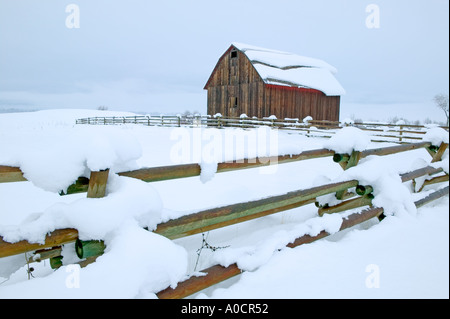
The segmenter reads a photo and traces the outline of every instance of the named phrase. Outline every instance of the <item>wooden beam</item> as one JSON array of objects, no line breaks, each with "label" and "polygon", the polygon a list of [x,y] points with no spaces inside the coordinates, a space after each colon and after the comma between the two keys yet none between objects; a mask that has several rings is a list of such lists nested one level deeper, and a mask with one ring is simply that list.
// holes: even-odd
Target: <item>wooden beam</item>
[{"label": "wooden beam", "polygon": [[[242,273],[236,263],[225,267],[218,265],[213,266],[203,270],[201,272],[207,275],[200,277],[192,277],[185,281],[180,283],[174,288],[169,287],[157,293],[158,298],[163,299],[181,299],[187,297],[204,289],[219,283]],[[360,213],[354,213],[343,219],[340,229],[340,231],[344,230],[376,217],[379,218],[384,212],[384,208],[376,207],[361,211]],[[310,243],[328,236],[330,234],[323,230],[314,236],[308,235],[304,235],[298,238],[291,243],[286,246],[291,248]],[[427,203],[446,195],[449,193],[449,186],[432,194],[421,200],[415,202],[416,207],[421,207]]]},{"label": "wooden beam", "polygon": [[34,253],[28,260],[29,263],[34,262],[40,262],[43,260],[48,259],[59,256],[61,255],[62,247],[60,246],[56,246],[48,249],[41,249],[34,252]]},{"label": "wooden beam", "polygon": [[13,167],[0,165],[0,183],[7,183],[11,182],[28,181],[26,180],[28,179],[24,178],[23,173],[19,167]]},{"label": "wooden beam", "polygon": [[[164,236],[170,239],[175,239],[234,224],[268,215],[309,204],[314,202],[316,197],[335,192],[340,189],[354,187],[359,183],[355,180],[325,185],[305,190],[299,190],[280,195],[244,203],[240,203],[207,210],[197,213],[181,217],[158,225],[154,232]],[[63,230],[57,230],[48,235],[44,245],[30,243],[23,241],[16,243],[7,243],[0,235],[0,258],[8,256],[50,247],[61,245],[67,243],[76,241],[78,234],[77,230],[73,229]]]},{"label": "wooden beam", "polygon": [[59,246],[68,243],[75,242],[78,237],[78,231],[75,229],[68,228],[66,229],[62,229],[56,230],[47,235],[43,244],[35,243],[29,243],[28,241],[24,240],[15,243],[11,243],[4,240],[2,236],[0,236],[0,258],[37,250],[47,248],[51,248],[55,246]]},{"label": "wooden beam", "polygon": [[142,180],[146,182],[153,182],[158,181],[175,179],[182,178],[191,177],[200,175],[201,169],[198,164],[184,164],[180,165],[176,165],[158,167],[144,168],[132,171],[118,173],[119,176],[125,176],[134,178]]},{"label": "wooden beam", "polygon": [[[207,274],[205,276],[197,277],[193,277],[183,282],[181,282],[174,288],[169,287],[157,293],[157,297],[160,299],[181,299],[191,295],[204,289],[240,274],[243,273],[236,264],[232,264],[227,267],[216,265],[200,271]],[[370,219],[378,216],[383,213],[383,208],[374,208],[362,212],[353,214],[344,219],[340,228],[341,231]],[[324,229],[316,236],[305,235],[298,238],[291,243],[286,246],[292,248],[318,240],[329,235]]]},{"label": "wooden beam", "polygon": [[[218,163],[217,173],[235,170],[259,167],[277,163],[279,164],[311,159],[326,157],[340,158],[340,161],[346,161],[350,159],[350,155],[340,154],[335,154],[335,152],[327,149],[317,149],[302,152],[298,154],[290,155],[283,155],[271,157],[264,157],[238,160],[230,162]],[[167,180],[180,178],[198,176],[201,172],[201,167],[197,164],[184,164],[179,165],[145,168],[132,171],[117,173],[121,176],[126,176],[143,180],[149,182]],[[423,142],[419,143],[366,150],[360,153],[360,159],[372,155],[376,155],[381,156],[431,146],[430,142]],[[20,169],[16,167],[0,166],[0,182],[7,182],[26,181]],[[75,186],[72,193],[69,189],[68,194],[87,191],[86,180],[77,182],[80,184]]]},{"label": "wooden beam", "polygon": [[344,154],[335,154],[333,157],[333,161],[339,163],[339,164],[342,168],[342,169],[346,170],[352,167],[357,165],[361,157],[361,152],[357,151],[352,151],[352,155]]},{"label": "wooden beam", "polygon": [[[339,230],[340,231],[344,230],[364,222],[373,218],[378,217],[384,212],[384,209],[379,207],[373,207],[375,208],[370,208],[350,215],[344,218],[343,219],[341,226]],[[286,246],[292,248],[293,248],[303,244],[312,242],[319,239],[323,238],[329,235],[324,229],[319,234],[315,236],[305,235],[298,238],[291,243]]]},{"label": "wooden beam", "polygon": [[[268,157],[262,157],[247,159],[243,159],[218,163],[217,173],[226,172],[243,169],[256,168],[276,164],[288,163],[305,160],[326,157],[330,157],[334,155],[333,151],[326,149],[318,149],[314,150],[309,150],[298,154],[290,155],[284,155]],[[138,170],[118,173],[118,175],[140,179],[147,182],[150,182],[183,178],[198,176],[201,174],[201,168],[199,164],[182,164],[180,165],[163,166],[159,167],[143,168]]]},{"label": "wooden beam", "polygon": [[354,150],[350,156],[350,157],[346,165],[345,170],[346,170],[357,165],[361,157],[361,152],[357,151]]},{"label": "wooden beam", "polygon": [[418,142],[420,143],[415,143],[398,145],[389,147],[381,148],[370,149],[362,151],[360,159],[370,156],[374,155],[381,156],[389,155],[402,152],[407,151],[423,148],[426,148],[432,145],[431,144],[430,142]]},{"label": "wooden beam", "polygon": [[[199,277],[192,277],[185,281],[180,283],[174,288],[169,287],[157,293],[158,298],[163,299],[181,299],[187,297],[204,289],[240,274],[242,272],[236,264],[233,264],[227,267],[216,265],[200,271],[207,274],[205,276]],[[376,207],[365,210],[361,212],[352,214],[345,218],[344,218],[339,231],[344,230],[371,219],[377,217],[379,218],[384,212],[383,208]],[[291,243],[286,246],[292,248],[305,244],[311,243],[318,240],[331,235],[324,230],[323,230],[314,236],[308,235],[304,235],[298,238]],[[446,195],[449,193],[449,187],[447,187],[435,192],[423,199],[415,202],[416,207],[421,207],[427,203]]]},{"label": "wooden beam", "polygon": [[[23,241],[16,243],[12,243],[6,242],[0,235],[0,258],[13,255],[45,248],[49,248],[67,243],[74,242],[78,236],[77,230],[73,229],[63,230],[56,230],[47,236],[45,244],[41,245]],[[254,203],[253,214],[247,214],[247,216],[238,216],[236,210],[236,222],[239,222],[267,215],[273,213],[301,206],[314,202],[315,197],[323,195],[323,192],[311,193],[309,197],[301,196],[300,192],[306,192],[307,190],[293,192],[281,196],[286,196],[284,204],[283,203],[276,205],[271,208],[260,203],[261,207]],[[162,233],[167,231],[175,238],[184,237],[181,234],[184,231],[182,226],[176,224],[181,223],[181,220],[177,219],[158,225],[156,232],[161,231]],[[204,229],[214,229],[235,223],[226,221],[230,216],[224,216],[220,217],[216,220],[217,224],[211,222],[214,216],[211,215],[206,218],[204,224],[212,223],[209,225],[200,225],[199,229],[190,224],[190,231],[200,232]],[[425,167],[402,175],[402,181],[405,182],[423,175],[428,174],[441,172],[443,169],[436,169],[432,167]],[[358,181],[349,181],[337,187],[339,189],[329,189],[330,192],[337,192],[341,189],[346,189],[357,186]],[[197,217],[190,215],[181,218],[187,219],[191,216],[195,225],[195,219],[201,219],[202,214],[209,215],[201,211]],[[248,207],[246,208],[241,204],[234,204],[235,208],[240,206],[243,210],[247,209],[247,213],[251,211]],[[225,207],[205,211],[208,212],[221,210],[225,215]],[[180,236],[176,231],[181,231]],[[295,201],[296,192],[298,196]],[[266,201],[270,202],[270,198]],[[289,196],[291,198],[289,203]]]},{"label": "wooden beam", "polygon": [[431,146],[431,143],[427,142],[422,142],[418,143],[413,143],[409,144],[397,145],[389,147],[370,149],[359,152],[353,152],[352,155],[346,154],[340,154],[336,153],[333,157],[333,160],[338,163],[344,163],[346,164],[341,165],[344,169],[351,168],[345,162],[351,161],[353,163],[357,163],[359,160],[369,156],[384,156],[398,153],[418,149],[423,148],[427,148]]},{"label": "wooden beam", "polygon": [[285,194],[244,203],[240,203],[212,209],[181,217],[158,225],[154,232],[171,239],[174,239],[200,233],[248,220],[285,210],[290,209],[314,202],[316,197],[346,189],[354,187],[359,183],[355,180],[348,181],[320,186],[309,189],[290,192]]},{"label": "wooden beam", "polygon": [[323,216],[325,214],[330,214],[345,211],[347,210],[361,207],[371,205],[373,199],[369,196],[361,196],[363,197],[359,197],[344,201],[336,205],[327,207],[319,208],[318,213],[319,216]]},{"label": "wooden beam", "polygon": [[[428,180],[425,180],[417,191],[414,192],[421,192],[424,188],[425,186],[435,184],[444,182],[449,181],[449,175],[447,174],[443,174],[445,175],[438,176]],[[414,179],[413,183],[414,189],[415,191],[416,186],[416,182]]]},{"label": "wooden beam", "polygon": [[449,186],[446,186],[446,187],[432,193],[426,197],[422,199],[415,202],[416,207],[418,208],[423,206],[433,201],[449,194]]},{"label": "wooden beam", "polygon": [[[218,173],[236,170],[260,167],[275,164],[289,163],[297,161],[333,156],[335,152],[327,149],[316,149],[302,152],[298,154],[267,157],[262,157],[223,162],[218,164]],[[198,176],[201,174],[201,169],[199,164],[194,163],[192,164],[186,164],[144,168],[132,171],[122,172],[118,173],[119,176],[126,176],[142,180],[147,182],[151,182]],[[0,182],[7,182],[26,181],[20,169],[16,167],[0,166]],[[88,187],[88,179],[81,177],[68,189],[67,194],[77,193],[87,191]]]},{"label": "wooden beam", "polygon": [[87,193],[87,197],[90,198],[100,198],[104,197],[106,193],[106,189],[109,172],[109,168],[105,170],[97,171],[92,171],[90,176],[88,189]]},{"label": "wooden beam", "polygon": [[233,277],[242,273],[242,271],[238,268],[237,264],[233,264],[227,267],[224,267],[220,265],[215,265],[206,269],[202,270],[202,273],[207,273],[204,276],[192,277],[185,281],[178,283],[175,289],[171,288],[170,287],[157,293],[157,297],[160,299],[181,299],[191,295],[202,290],[225,280]]},{"label": "wooden beam", "polygon": [[409,181],[424,175],[433,175],[444,171],[443,170],[442,168],[435,168],[431,166],[427,166],[407,173],[401,174],[400,176],[403,182]]},{"label": "wooden beam", "polygon": [[436,162],[441,161],[442,157],[444,153],[448,147],[448,144],[446,143],[441,143],[441,144],[438,149],[435,155],[431,156],[433,157],[431,163],[432,163]]}]

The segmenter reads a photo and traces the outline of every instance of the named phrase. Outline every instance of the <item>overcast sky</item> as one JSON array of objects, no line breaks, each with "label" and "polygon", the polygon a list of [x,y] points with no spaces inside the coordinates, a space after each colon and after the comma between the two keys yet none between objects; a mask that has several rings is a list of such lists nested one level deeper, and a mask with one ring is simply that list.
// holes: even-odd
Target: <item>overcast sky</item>
[{"label": "overcast sky", "polygon": [[[348,93],[342,99],[342,105],[402,105],[396,112],[398,116],[409,110],[408,105],[431,106],[433,96],[438,93],[449,93],[449,0],[369,0],[279,0],[275,1],[257,0],[200,0],[192,1],[170,0],[160,1],[138,0],[0,0],[0,108],[38,109],[43,108],[96,108],[103,104],[111,110],[123,110],[165,113],[191,111],[206,112],[206,95],[203,88],[218,59],[232,42],[240,42],[321,59],[338,68],[337,78]],[[79,28],[68,28],[65,21],[72,12],[66,12],[66,7],[73,3],[79,7]],[[369,29],[365,21],[375,11],[365,12],[369,4],[375,4],[379,9],[379,26]],[[434,109],[430,114],[441,114]]]}]

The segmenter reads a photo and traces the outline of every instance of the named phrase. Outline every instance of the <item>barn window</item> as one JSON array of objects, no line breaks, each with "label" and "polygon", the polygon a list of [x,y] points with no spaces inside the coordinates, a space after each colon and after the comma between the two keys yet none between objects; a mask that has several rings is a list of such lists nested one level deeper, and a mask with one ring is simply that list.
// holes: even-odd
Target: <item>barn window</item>
[{"label": "barn window", "polygon": [[237,52],[238,51],[234,50],[232,51],[231,52],[231,57],[232,59],[237,58]]},{"label": "barn window", "polygon": [[232,100],[232,107],[237,108],[238,106],[238,99],[237,97],[233,97]]}]

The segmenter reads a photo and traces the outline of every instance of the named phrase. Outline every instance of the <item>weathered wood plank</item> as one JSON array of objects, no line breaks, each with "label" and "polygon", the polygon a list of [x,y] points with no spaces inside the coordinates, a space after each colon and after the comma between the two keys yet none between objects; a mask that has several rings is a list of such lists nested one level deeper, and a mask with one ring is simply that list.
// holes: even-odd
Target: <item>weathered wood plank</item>
[{"label": "weathered wood plank", "polygon": [[23,173],[19,167],[13,167],[0,165],[0,183],[16,182],[23,181],[27,181],[27,180],[23,175]]},{"label": "weathered wood plank", "polygon": [[436,162],[441,161],[442,157],[444,153],[448,147],[448,144],[446,143],[442,143],[439,147],[435,155],[434,154],[431,162],[433,163]]},{"label": "weathered wood plank", "polygon": [[[158,298],[163,299],[181,299],[200,291],[211,286],[238,275],[242,272],[236,264],[232,264],[227,267],[216,265],[203,270],[201,272],[207,275],[200,277],[192,277],[185,281],[178,284],[176,288],[169,287],[157,293]],[[378,217],[383,214],[384,210],[383,208],[375,207],[352,214],[345,218],[344,218],[339,231],[341,231],[362,223],[371,219]],[[286,246],[292,248],[305,244],[311,243],[315,241],[331,235],[324,230],[323,230],[314,236],[308,235],[304,235],[298,238],[291,243]],[[416,207],[420,207],[436,199],[446,195],[449,193],[449,187],[447,187],[435,192],[423,199],[415,202]]]},{"label": "weathered wood plank", "polygon": [[290,192],[285,194],[259,200],[249,202],[230,205],[218,208],[211,209],[198,213],[178,218],[159,225],[154,232],[169,238],[174,239],[199,233],[237,223],[246,220],[248,220],[284,210],[294,208],[314,202],[316,197],[336,192],[342,189],[347,189],[359,185],[357,180],[349,181],[325,185],[309,189]]},{"label": "weathered wood plank", "polygon": [[429,147],[432,144],[429,142],[421,142],[417,143],[407,144],[393,146],[389,147],[372,149],[362,151],[361,154],[361,159],[370,156],[374,155],[383,156],[397,153],[412,150]]},{"label": "weathered wood plank", "polygon": [[329,214],[336,213],[348,210],[365,206],[371,205],[372,201],[372,199],[368,196],[362,196],[364,197],[359,197],[345,201],[342,202],[336,205],[328,207],[319,208],[318,213],[319,216],[323,216],[325,214]]},{"label": "weathered wood plank", "polygon": [[[206,275],[199,277],[192,277],[185,281],[178,284],[176,288],[169,287],[157,293],[158,298],[163,299],[181,299],[200,291],[204,289],[240,274],[242,272],[236,264],[232,264],[227,267],[216,265],[200,271]],[[383,208],[374,208],[353,214],[344,219],[340,228],[340,231],[354,226],[370,219],[377,217],[383,213]],[[305,234],[286,246],[291,248],[310,243],[328,236],[330,235],[323,229],[318,235],[314,236],[308,235]]]},{"label": "weathered wood plank", "polygon": [[432,193],[426,197],[422,199],[415,202],[416,207],[421,207],[429,203],[430,202],[447,195],[449,194],[449,186],[446,187]]},{"label": "weathered wood plank", "polygon": [[[203,211],[198,213],[186,216],[160,224],[154,232],[162,235],[171,239],[187,236],[208,230],[214,229],[256,218],[308,204],[314,202],[315,197],[334,192],[344,187],[347,188],[354,187],[359,183],[353,180],[344,182],[320,186],[310,189],[296,191],[272,197],[245,203],[240,203]],[[53,247],[76,241],[78,237],[78,231],[74,229],[63,229],[56,230],[46,236],[44,244],[34,243],[30,243],[24,240],[16,243],[10,243],[6,241],[0,235],[0,258],[35,250]]]},{"label": "weathered wood plank", "polygon": [[[425,186],[435,184],[444,182],[449,181],[449,175],[445,174],[443,175],[432,178],[428,180],[428,179],[424,181],[418,190],[415,191],[417,192],[421,192],[424,188]],[[417,182],[413,181],[414,189],[416,188],[416,183]]]},{"label": "weathered wood plank", "polygon": [[69,228],[65,229],[56,230],[47,235],[43,244],[37,243],[29,243],[28,241],[24,240],[15,243],[11,243],[4,240],[2,236],[0,236],[0,258],[10,256],[27,252],[46,248],[50,248],[55,246],[59,246],[63,244],[74,242],[78,237],[78,230]]},{"label": "weathered wood plank", "polygon": [[[244,211],[251,214],[244,214],[240,216],[235,214],[236,220],[242,221],[247,220],[252,218],[252,213],[255,218],[266,215],[266,213],[272,213],[312,203],[314,198],[323,194],[322,191],[327,191],[334,192],[340,189],[346,189],[357,186],[357,181],[348,181],[349,185],[342,184],[337,188],[331,188],[323,189],[314,194],[314,189],[299,191],[286,194],[279,196],[285,196],[284,198],[277,196],[277,200],[280,200],[278,204],[274,206],[265,206],[263,202],[257,203],[251,203],[252,207],[243,207]],[[12,243],[5,241],[0,235],[0,258],[36,250],[41,249],[49,248],[67,243],[74,242],[78,236],[78,231],[74,229],[63,229],[56,230],[46,236],[44,244],[34,243],[30,243],[24,240],[16,243]],[[423,175],[428,174],[436,173],[441,170],[430,167],[425,167],[402,175],[402,181],[405,182]],[[174,221],[170,221],[166,228],[176,227],[179,221],[175,220],[175,225],[171,224]],[[419,202],[425,204],[438,195],[433,196]],[[225,225],[229,225],[228,221],[224,220],[219,220],[217,224],[221,222]],[[216,209],[224,211],[225,207]],[[445,193],[445,191],[440,191],[440,193]],[[241,204],[236,204],[233,206],[238,206]],[[306,192],[302,194],[297,192]],[[184,228],[180,231],[186,231]],[[205,212],[200,213],[205,215]]]},{"label": "weathered wood plank", "polygon": [[435,168],[431,166],[427,166],[410,172],[405,173],[400,175],[403,183],[404,182],[409,181],[424,175],[433,175],[444,171],[443,170],[442,168]]},{"label": "weathered wood plank", "polygon": [[92,171],[90,176],[88,189],[87,192],[87,197],[90,198],[101,198],[105,196],[108,177],[109,173],[109,169],[105,169],[107,170],[96,171]]},{"label": "weathered wood plank", "polygon": [[184,178],[188,177],[199,176],[201,172],[201,167],[197,164],[182,164],[180,165],[176,165],[159,167],[145,168],[127,172],[118,173],[119,176],[125,176],[134,178],[142,180],[148,182],[152,182],[164,180],[168,180],[180,178]]},{"label": "weathered wood plank", "polygon": [[160,291],[157,295],[159,299],[181,299],[191,295],[206,288],[230,278],[234,277],[242,272],[238,267],[237,264],[233,264],[227,267],[224,267],[220,265],[215,265],[204,270],[201,272],[207,275],[195,276],[177,284],[176,288],[167,287],[167,289]]},{"label": "weathered wood plank", "polygon": [[[333,151],[325,149],[317,149],[302,152],[291,156],[265,157],[241,160],[233,162],[218,164],[218,172],[222,172],[241,169],[259,167],[276,163],[280,164],[285,163],[316,158],[332,156],[335,161],[348,161],[349,155],[337,154]],[[197,164],[183,164],[181,165],[176,165],[160,167],[145,168],[133,171],[117,173],[118,175],[131,177],[143,180],[148,182],[155,181],[167,180],[186,177],[191,177],[200,175],[200,166]],[[382,156],[429,146],[432,145],[428,142],[420,142],[422,143],[400,145],[391,147],[366,150],[361,152],[360,159],[372,155]],[[23,180],[22,174],[19,168],[11,168],[15,175],[10,175],[6,180],[13,182]],[[79,184],[80,189],[75,192],[79,192],[86,188],[87,181],[84,181]],[[6,171],[10,168],[3,166],[4,170]]]}]

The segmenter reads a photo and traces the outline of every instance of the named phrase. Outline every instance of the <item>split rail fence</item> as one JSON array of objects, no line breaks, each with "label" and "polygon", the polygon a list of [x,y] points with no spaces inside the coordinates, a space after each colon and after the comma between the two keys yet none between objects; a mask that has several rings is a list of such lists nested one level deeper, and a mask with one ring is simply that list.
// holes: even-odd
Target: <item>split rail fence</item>
[{"label": "split rail fence", "polygon": [[[175,239],[205,232],[310,204],[316,204],[318,215],[337,213],[357,208],[363,209],[344,218],[340,231],[374,218],[383,219],[383,207],[373,207],[373,186],[363,185],[357,180],[349,180],[290,192],[272,197],[214,208],[188,215],[159,224],[153,232],[171,239]],[[357,165],[360,160],[371,155],[382,156],[424,148],[430,153],[432,163],[440,161],[449,144],[433,145],[429,142],[419,142],[366,150],[360,152],[354,151],[350,154],[339,154],[327,149],[310,150],[290,156],[276,156],[276,158],[256,158],[218,164],[218,173],[264,166],[276,160],[280,164],[326,157],[330,157],[345,170]],[[31,243],[25,240],[13,243],[7,242],[0,236],[0,258],[20,254],[32,252],[29,262],[38,262],[45,259],[50,259],[50,265],[54,268],[60,267],[63,262],[61,255],[62,245],[75,242],[75,249],[80,261],[80,266],[86,266],[103,253],[106,245],[101,241],[82,241],[78,239],[78,231],[74,229],[58,229],[46,235],[44,244]],[[207,275],[199,277],[192,277],[180,283],[174,288],[170,287],[156,294],[160,299],[183,298],[237,275],[243,271],[235,264],[226,267],[215,265],[201,271]],[[145,168],[133,171],[119,173],[119,175],[135,178],[149,182],[197,176],[202,172],[198,164],[183,165]],[[441,168],[436,168],[430,165],[401,175],[402,182],[412,181],[414,190],[420,192],[427,185],[448,182],[450,176]],[[89,179],[81,177],[68,189],[67,194],[87,192],[87,197],[92,198],[104,197],[109,170],[91,172]],[[0,182],[17,182],[26,180],[20,168],[0,166]],[[420,207],[449,193],[449,186],[445,186],[414,203]],[[303,235],[288,245],[290,247],[306,244],[330,235],[324,229],[317,236]],[[341,203],[335,205],[319,204],[317,197],[333,193]],[[423,176],[427,177],[423,182]]]},{"label": "split rail fence", "polygon": [[[339,129],[346,126],[353,126],[368,132],[374,142],[387,142],[408,143],[420,141],[426,132],[426,126],[418,125],[396,124],[368,123],[346,123],[334,121],[315,120],[311,120],[303,122],[298,119],[291,119],[287,118],[283,120],[270,117],[264,118],[249,117],[227,118],[219,116],[215,117],[203,115],[201,116],[139,116],[117,117],[95,117],[78,119],[75,124],[104,125],[137,124],[150,126],[179,127],[185,126],[190,127],[214,127],[218,128],[229,127],[248,129],[263,126],[267,126],[283,130],[289,130],[298,132],[308,136],[330,137]],[[442,126],[441,127],[448,131],[448,127]]]}]

